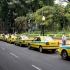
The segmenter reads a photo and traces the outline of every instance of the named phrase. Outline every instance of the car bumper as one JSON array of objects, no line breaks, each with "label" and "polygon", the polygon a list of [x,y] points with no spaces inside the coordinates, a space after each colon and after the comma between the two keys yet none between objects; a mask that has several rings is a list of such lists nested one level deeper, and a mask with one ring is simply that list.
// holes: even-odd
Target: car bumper
[{"label": "car bumper", "polygon": [[46,47],[41,47],[44,49],[50,49],[48,50],[55,49],[59,49],[59,47],[58,46],[54,47],[50,47],[48,46]]}]

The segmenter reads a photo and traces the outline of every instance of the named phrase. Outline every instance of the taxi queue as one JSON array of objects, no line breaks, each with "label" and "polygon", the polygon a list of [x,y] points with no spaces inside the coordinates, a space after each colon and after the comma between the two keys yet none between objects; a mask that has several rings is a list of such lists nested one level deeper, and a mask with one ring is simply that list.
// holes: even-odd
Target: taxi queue
[{"label": "taxi queue", "polygon": [[20,35],[20,36],[12,34],[0,34],[0,41],[6,41],[4,42],[12,43],[16,45],[22,46],[26,46],[29,48],[27,49],[35,48],[39,49],[40,54],[41,53],[45,50],[50,50],[54,53],[57,49],[58,50],[58,54],[60,54],[62,58],[62,59],[67,60],[65,59],[69,59],[70,55],[70,46],[68,45],[61,45],[60,47],[59,42],[59,41],[54,40],[52,37],[48,36],[39,36],[41,35],[33,37],[29,37],[25,35]]}]

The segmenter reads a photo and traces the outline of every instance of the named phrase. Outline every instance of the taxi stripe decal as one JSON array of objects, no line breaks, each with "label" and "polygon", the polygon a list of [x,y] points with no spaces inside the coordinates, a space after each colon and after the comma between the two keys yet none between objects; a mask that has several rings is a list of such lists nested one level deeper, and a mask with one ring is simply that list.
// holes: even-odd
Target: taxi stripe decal
[{"label": "taxi stripe decal", "polygon": [[60,48],[65,49],[70,49],[70,47],[66,47],[68,46],[64,47],[60,47]]}]

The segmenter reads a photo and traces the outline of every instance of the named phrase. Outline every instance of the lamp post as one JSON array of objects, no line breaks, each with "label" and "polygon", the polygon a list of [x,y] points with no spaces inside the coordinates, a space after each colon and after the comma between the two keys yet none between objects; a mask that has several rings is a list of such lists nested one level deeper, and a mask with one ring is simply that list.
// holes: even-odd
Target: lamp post
[{"label": "lamp post", "polygon": [[43,23],[42,28],[43,37],[44,35],[44,26],[45,16],[43,16],[42,19]]}]

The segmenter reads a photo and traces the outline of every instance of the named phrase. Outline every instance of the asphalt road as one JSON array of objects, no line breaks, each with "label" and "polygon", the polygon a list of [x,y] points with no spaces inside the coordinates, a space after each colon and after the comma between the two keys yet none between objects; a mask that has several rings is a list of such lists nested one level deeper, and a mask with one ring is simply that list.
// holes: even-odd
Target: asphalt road
[{"label": "asphalt road", "polygon": [[0,70],[70,70],[70,60],[65,60],[61,59],[61,57],[58,53],[54,53],[48,52],[41,53],[37,50],[31,49],[33,50],[30,50],[26,47],[20,47],[13,44],[11,44],[4,42],[0,41]]}]

